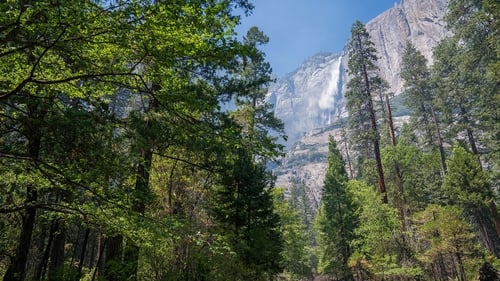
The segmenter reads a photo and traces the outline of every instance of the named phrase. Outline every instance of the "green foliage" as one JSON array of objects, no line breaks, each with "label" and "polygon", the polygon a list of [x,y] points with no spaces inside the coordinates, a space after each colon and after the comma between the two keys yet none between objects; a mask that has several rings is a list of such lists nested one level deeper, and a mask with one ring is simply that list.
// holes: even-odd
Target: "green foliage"
[{"label": "green foliage", "polygon": [[[430,203],[437,203],[442,202],[444,196],[441,190],[442,176],[442,172],[439,159],[439,154],[432,152],[425,152],[417,148],[414,143],[408,143],[403,139],[395,146],[389,146],[384,148],[381,153],[384,165],[384,170],[388,172],[387,175],[388,182],[393,183],[396,172],[399,172],[403,188],[403,193],[406,203],[405,210],[412,212],[420,210]],[[395,197],[394,193],[399,192],[396,186],[391,186],[390,193]],[[397,164],[398,171],[394,170]]]},{"label": "green foliage", "polygon": [[[500,219],[497,214],[495,195],[491,193],[491,185],[496,186],[499,172],[497,159],[499,149],[498,134],[498,110],[495,105],[498,98],[498,79],[490,75],[498,63],[498,32],[494,31],[498,25],[498,6],[489,1],[455,0],[449,2],[449,10],[446,19],[449,29],[454,32],[452,37],[443,41],[435,48],[434,55],[436,60],[433,69],[433,75],[438,91],[438,100],[443,110],[448,132],[448,137],[457,142],[468,143],[470,150],[482,163],[473,164],[473,160],[462,151],[456,151],[457,155],[451,157],[456,159],[461,158],[465,162],[461,166],[450,159],[450,164],[456,165],[453,172],[445,181],[444,187],[450,192],[450,196],[466,209],[469,215],[478,226],[481,239],[484,245],[498,257],[500,253],[499,247]],[[477,172],[477,176],[459,170],[463,168],[470,168]],[[483,173],[481,165],[490,170],[488,174]],[[491,220],[495,223],[496,231],[492,229]],[[488,183],[487,177],[494,179]]]},{"label": "green foliage", "polygon": [[497,128],[498,111],[493,102],[498,99],[498,82],[488,74],[488,69],[498,63],[497,44],[491,44],[491,40],[498,41],[498,32],[492,32],[498,24],[498,18],[494,18],[498,11],[490,4],[483,5],[483,1],[467,0],[454,0],[449,3],[449,10],[446,19],[449,29],[455,34],[450,38],[442,41],[434,50],[435,63],[433,69],[433,74],[438,90],[438,96],[441,108],[446,113],[444,121],[448,124],[449,138],[463,139],[461,132],[466,131],[465,136],[474,154],[484,154],[485,150],[491,155],[487,159],[493,163],[497,162],[491,158],[498,153]]},{"label": "green foliage", "polygon": [[448,161],[449,170],[444,179],[443,188],[446,193],[449,197],[452,203],[458,204],[465,207],[472,206],[480,206],[485,205],[488,201],[493,199],[493,194],[489,177],[483,170],[477,157],[468,152],[462,147],[456,144],[453,149],[452,154]]},{"label": "green foliage", "polygon": [[[498,255],[498,231],[500,223],[496,209],[497,196],[494,192],[498,181],[498,127],[498,111],[495,106],[498,94],[498,34],[498,4],[494,1],[450,0],[448,13],[445,19],[452,34],[434,48],[434,64],[430,71],[424,57],[411,43],[407,44],[401,67],[401,76],[405,84],[404,101],[411,109],[410,126],[404,126],[397,145],[382,149],[383,170],[394,202],[398,209],[380,203],[372,185],[381,184],[376,152],[369,147],[380,139],[376,128],[378,124],[373,98],[383,94],[384,83],[377,75],[375,50],[363,25],[357,21],[353,26],[349,49],[349,66],[350,78],[346,95],[351,131],[350,141],[359,155],[357,177],[367,183],[353,181],[348,184],[354,195],[354,202],[358,207],[359,226],[355,230],[356,238],[351,244],[353,252],[350,258],[350,268],[358,280],[406,280],[439,279],[474,280],[477,276],[484,249],[488,249],[490,255]],[[456,145],[447,162],[447,145],[455,142],[467,143],[472,153]],[[403,227],[398,220],[398,213],[404,218]],[[325,241],[319,239],[319,248],[324,247]]]},{"label": "green foliage", "polygon": [[442,113],[442,119],[447,128],[446,139],[464,139],[458,135],[465,130],[466,132],[465,137],[471,148],[477,154],[477,147],[476,126],[472,123],[479,118],[478,106],[483,94],[479,90],[476,95],[470,95],[472,91],[476,92],[472,83],[474,79],[480,79],[478,73],[470,72],[470,66],[466,66],[468,60],[464,56],[466,51],[461,48],[456,38],[450,38],[444,40],[435,48],[434,53],[436,60],[433,66],[433,76],[434,82],[438,91],[437,96],[437,104],[439,109]]},{"label": "green foliage", "polygon": [[455,206],[443,206],[431,204],[424,210],[415,214],[414,218],[419,236],[419,248],[418,258],[422,263],[428,276],[430,277],[451,278],[456,278],[459,280],[472,280],[477,277],[482,255],[476,243],[476,239],[471,225],[464,220],[462,210]]},{"label": "green foliage", "polygon": [[[240,127],[225,113],[220,112],[219,103],[231,89],[233,81],[244,79],[233,74],[240,59],[249,59],[263,68],[258,70],[269,76],[270,69],[251,42],[238,43],[234,29],[240,20],[234,9],[241,9],[246,15],[253,6],[246,1],[183,1],[173,3],[130,0],[114,2],[84,1],[57,3],[50,1],[9,2],[0,4],[0,68],[5,74],[0,80],[0,160],[3,164],[0,169],[2,209],[0,223],[8,229],[1,240],[2,249],[0,261],[9,269],[9,276],[31,279],[44,279],[44,269],[54,261],[43,253],[54,253],[53,234],[47,228],[55,219],[69,226],[66,231],[83,226],[92,232],[87,244],[75,247],[74,253],[62,248],[66,261],[81,258],[69,266],[80,273],[95,272],[98,276],[118,279],[133,278],[138,270],[141,278],[161,279],[167,276],[189,280],[233,280],[244,271],[245,261],[236,255],[231,234],[222,233],[220,225],[212,226],[205,208],[215,179],[227,175],[221,166],[231,158],[235,147],[253,147],[252,156],[278,156],[279,147],[264,129],[251,144],[239,133]],[[261,189],[255,194],[244,194],[265,198],[261,201],[248,198],[252,215],[251,227],[245,233],[247,241],[236,246],[255,262],[260,251],[269,251],[266,258],[280,251],[277,218],[272,212],[272,200],[267,189],[271,179],[262,166],[249,164],[259,181],[251,182]],[[104,271],[81,267],[97,265],[97,256],[103,256]],[[261,125],[274,121],[267,112],[258,116]],[[159,166],[169,170],[168,177],[157,176]],[[79,244],[78,238],[66,235],[68,245]],[[251,85],[259,88],[269,80],[257,80]],[[267,221],[273,230],[255,227]],[[155,262],[172,265],[161,271]],[[166,199],[169,204],[161,205],[161,199]]]},{"label": "green foliage", "polygon": [[371,117],[376,118],[372,98],[376,95],[375,90],[382,82],[376,73],[378,69],[375,63],[377,60],[376,51],[368,33],[362,23],[358,21],[353,24],[351,31],[352,35],[349,45],[349,52],[348,71],[352,76],[347,85],[346,98],[346,107],[349,112],[349,126],[353,131],[350,137],[351,143],[360,145],[363,148],[359,148],[364,155],[370,154],[369,144],[379,137],[378,134],[371,125]]},{"label": "green foliage", "polygon": [[499,218],[496,212],[495,199],[496,197],[491,187],[491,180],[482,168],[477,156],[468,152],[461,146],[455,145],[452,155],[448,161],[449,170],[444,179],[443,188],[451,203],[461,206],[466,212],[472,221],[477,227],[480,239],[482,240],[484,246],[489,249],[497,258],[500,252],[499,228],[498,230]]},{"label": "green foliage", "polygon": [[353,202],[352,196],[347,187],[348,180],[344,162],[333,137],[330,137],[329,145],[328,166],[321,197],[321,205],[316,222],[318,234],[318,242],[319,262],[318,269],[319,273],[335,276],[338,278],[350,278],[351,274],[350,270],[348,266],[348,261],[352,252],[350,243],[355,239],[354,231],[357,225],[358,219],[355,213],[356,208]]},{"label": "green foliage", "polygon": [[246,276],[255,280],[260,280],[268,275],[272,276],[280,271],[281,263],[279,255],[283,247],[282,238],[279,231],[280,224],[279,217],[274,211],[272,193],[274,187],[271,176],[265,169],[264,165],[260,163],[254,163],[248,151],[239,149],[222,176],[219,189],[217,191],[212,208],[214,216],[228,235],[232,247],[241,261],[247,267]]},{"label": "green foliage", "polygon": [[373,186],[370,186],[360,181],[349,181],[348,189],[353,193],[354,202],[358,207],[356,215],[359,217],[359,223],[354,232],[356,238],[351,242],[353,253],[349,263],[356,276],[360,275],[360,267],[372,274],[387,274],[388,271],[400,267],[398,264],[397,247],[397,237],[400,237],[399,232],[399,223],[396,209],[388,205],[381,202],[379,195]]},{"label": "green foliage", "polygon": [[494,58],[488,62],[488,69],[487,78],[497,82],[496,83],[500,82],[500,44],[500,32],[497,30],[500,30],[500,5],[497,1],[491,0],[483,0],[483,11],[485,15],[490,15],[490,21],[487,23],[492,27],[491,32],[487,33],[487,40],[488,46],[492,49],[492,53],[495,54],[496,52],[496,61]]},{"label": "green foliage", "polygon": [[421,134],[424,139],[420,142],[428,146],[433,146],[436,144],[443,146],[439,142],[441,137],[439,127],[439,122],[434,103],[435,93],[432,87],[430,70],[428,68],[426,59],[415,47],[411,42],[407,42],[401,64],[401,73],[400,75],[404,82],[404,93],[405,105],[411,109],[411,124],[413,129]]},{"label": "green foliage", "polygon": [[[361,145],[358,149],[360,155],[359,159],[362,163],[369,158],[373,158],[375,162],[379,192],[383,194],[382,200],[386,203],[388,202],[383,169],[380,154],[380,136],[377,123],[378,121],[373,98],[377,96],[381,97],[387,87],[387,83],[378,75],[377,58],[376,51],[372,42],[370,36],[365,27],[360,21],[356,21],[351,28],[351,36],[348,49],[349,54],[348,71],[351,76],[347,84],[346,99],[346,107],[349,112],[349,125],[352,129],[351,136],[351,143],[357,143]],[[358,168],[358,174],[362,174],[364,171]]]},{"label": "green foliage", "polygon": [[[314,200],[308,192],[309,188],[302,182],[296,178],[291,179],[292,185],[288,188],[289,194],[287,200],[291,208],[296,212],[302,224],[304,225],[306,233],[308,237],[308,245],[314,249],[316,249],[317,245],[317,232],[314,225],[314,222],[318,212],[317,207],[318,202],[315,202]],[[311,262],[312,268],[316,268],[318,262],[316,253],[313,253],[311,257]]]},{"label": "green foliage", "polygon": [[[402,134],[398,145],[383,150],[384,169],[391,172],[384,178],[378,153],[377,108],[372,98],[382,96],[386,83],[377,75],[376,52],[362,23],[354,23],[349,48],[350,81],[346,95],[352,133],[351,142],[359,150],[360,178],[373,185],[400,172],[409,213],[424,210],[414,215],[413,236],[400,234],[397,212],[392,206],[381,203],[374,187],[359,181],[348,182],[342,158],[331,139],[328,169],[317,223],[318,239],[312,225],[316,212],[303,184],[294,182],[289,203],[274,188],[274,178],[265,165],[283,154],[279,138],[286,139],[282,123],[273,115],[271,105],[265,102],[268,84],[272,82],[270,66],[260,48],[270,39],[254,26],[239,43],[235,31],[241,14],[248,14],[253,6],[246,0],[141,1],[137,0],[115,1],[8,1],[0,2],[0,198],[0,274],[7,280],[83,279],[88,280],[270,280],[279,274],[292,280],[312,278],[317,262],[313,248],[319,246],[320,271],[339,278],[353,272],[356,279],[413,279],[437,276],[462,280],[475,278],[482,254],[475,242],[477,238],[493,252],[497,251],[494,209],[498,151],[497,111],[499,58],[498,4],[491,0],[451,0],[447,22],[454,35],[437,46],[430,84],[425,59],[409,44],[402,71],[408,103],[416,104],[414,120],[423,121],[428,145],[440,134],[429,130],[434,106],[446,130],[448,143],[466,138],[474,154],[456,146],[448,162],[449,169],[441,188],[438,154],[416,146],[417,135]],[[220,103],[230,100],[237,106],[234,112],[222,111]],[[404,260],[398,244],[404,244],[410,253]],[[455,206],[428,205],[446,200]],[[475,154],[479,155],[489,170],[483,170]],[[308,160],[321,161],[314,152]],[[464,216],[473,221],[473,227],[460,217]],[[413,252],[419,263],[409,261]]]},{"label": "green foliage", "polygon": [[127,65],[131,54],[127,48],[123,48],[131,33],[122,28],[127,24],[127,18],[128,9],[119,9],[95,5],[90,1],[83,1],[59,3],[56,10],[50,1],[38,1],[29,6],[21,3],[2,5],[2,14],[0,22],[8,28],[2,29],[2,46],[0,50],[0,67],[7,75],[2,77],[1,83],[3,88],[0,94],[2,100],[22,92],[37,95],[37,88],[41,87],[57,92],[63,92],[72,97],[101,96],[117,88],[102,81],[116,76],[120,81],[123,76],[134,76]]},{"label": "green foliage", "polygon": [[274,192],[275,208],[280,217],[281,227],[281,233],[283,241],[282,260],[282,265],[284,270],[284,274],[288,280],[300,280],[312,276],[314,267],[313,262],[313,249],[311,246],[308,230],[303,220],[297,210],[293,208],[289,202],[284,198],[284,189],[275,189]]},{"label": "green foliage", "polygon": [[[284,125],[279,119],[275,117],[272,108],[273,106],[265,101],[266,95],[268,91],[267,87],[273,80],[271,76],[272,71],[270,65],[265,59],[265,54],[256,47],[260,45],[268,44],[269,39],[265,34],[256,27],[251,27],[244,38],[244,45],[248,54],[239,59],[234,74],[236,81],[234,86],[236,111],[231,114],[242,127],[242,132],[248,141],[247,146],[249,150],[254,150],[254,154],[262,157],[261,161],[273,160],[282,154],[283,146],[277,143],[278,138],[286,139],[284,131]],[[272,136],[272,131],[278,136]]]}]

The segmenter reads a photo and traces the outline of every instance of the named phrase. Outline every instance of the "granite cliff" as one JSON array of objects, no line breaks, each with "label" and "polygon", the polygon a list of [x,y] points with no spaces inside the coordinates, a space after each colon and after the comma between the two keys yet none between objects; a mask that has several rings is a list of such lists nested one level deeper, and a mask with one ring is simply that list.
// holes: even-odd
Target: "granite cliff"
[{"label": "granite cliff", "polygon": [[[310,188],[313,199],[318,199],[325,173],[328,136],[332,135],[340,142],[339,119],[346,116],[344,95],[348,77],[346,71],[348,58],[345,49],[337,53],[320,53],[313,56],[295,70],[284,77],[279,79],[269,88],[268,99],[275,104],[275,115],[283,120],[289,139],[287,143],[287,155],[276,170],[278,186],[289,186],[292,180],[303,182]],[[442,19],[446,11],[447,0],[402,0],[392,7],[365,24],[379,55],[378,65],[380,69],[380,74],[390,85],[389,91],[399,95],[402,91],[402,82],[399,76],[399,68],[406,42],[411,41],[432,63],[432,48],[448,34]],[[401,124],[405,119],[405,112],[400,109],[397,120]]]}]

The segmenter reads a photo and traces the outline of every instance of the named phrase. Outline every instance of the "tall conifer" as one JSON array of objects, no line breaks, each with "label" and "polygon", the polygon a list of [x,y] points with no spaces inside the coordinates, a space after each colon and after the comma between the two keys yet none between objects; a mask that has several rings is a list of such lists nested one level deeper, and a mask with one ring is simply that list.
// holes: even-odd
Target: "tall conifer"
[{"label": "tall conifer", "polygon": [[403,56],[401,67],[401,77],[404,82],[404,95],[406,105],[412,109],[411,118],[412,128],[422,131],[424,139],[423,142],[427,145],[437,146],[439,150],[441,158],[442,171],[446,171],[445,155],[440,125],[434,102],[435,94],[432,85],[430,71],[427,66],[427,60],[415,47],[411,42],[407,42]]},{"label": "tall conifer", "polygon": [[[367,143],[364,149],[367,155],[372,155],[375,160],[378,179],[378,187],[379,191],[382,195],[382,201],[387,203],[386,187],[380,154],[380,137],[377,125],[377,118],[373,101],[373,97],[386,83],[378,76],[377,58],[376,51],[371,40],[370,36],[365,27],[360,21],[356,21],[351,28],[351,36],[348,49],[349,53],[348,70],[351,78],[347,85],[348,89],[346,93],[347,105],[350,113],[350,126],[354,129],[355,135],[361,136],[360,141]],[[369,153],[368,144],[373,147]]]},{"label": "tall conifer", "polygon": [[352,280],[352,274],[348,266],[348,262],[351,255],[351,248],[350,244],[354,237],[354,231],[356,227],[357,218],[355,212],[355,206],[351,195],[347,188],[348,177],[345,168],[345,163],[333,137],[330,137],[329,146],[328,163],[328,167],[322,193],[320,212],[317,219],[317,223],[319,243],[319,269],[321,273],[332,275],[341,280]]}]

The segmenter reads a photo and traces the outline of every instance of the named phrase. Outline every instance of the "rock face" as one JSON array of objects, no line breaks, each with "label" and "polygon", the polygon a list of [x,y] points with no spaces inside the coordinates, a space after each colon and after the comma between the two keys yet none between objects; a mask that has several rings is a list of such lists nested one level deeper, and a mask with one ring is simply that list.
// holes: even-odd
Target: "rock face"
[{"label": "rock face", "polygon": [[404,49],[407,41],[411,41],[432,64],[432,48],[442,39],[447,35],[444,22],[442,20],[447,8],[447,0],[401,0],[401,3],[397,3],[390,9],[381,14],[366,24],[366,28],[369,33],[378,52],[379,58],[378,64],[381,76],[391,85],[390,91],[399,94],[403,87],[401,79],[399,77],[399,71]]},{"label": "rock face", "polygon": [[305,133],[315,128],[326,126],[333,123],[341,112],[343,99],[342,95],[343,83],[342,77],[344,72],[342,56],[330,53],[319,53],[308,60],[296,70],[278,81],[270,87],[268,97],[275,106],[275,115],[283,120],[289,140],[288,144],[292,144]]},{"label": "rock face", "polygon": [[[347,76],[346,72],[348,59],[345,50],[338,54],[328,53],[320,53],[312,57],[301,65],[298,69],[279,79],[269,89],[268,98],[275,106],[275,115],[283,120],[286,132],[289,138],[287,145],[287,155],[283,160],[282,165],[276,169],[278,186],[288,186],[292,180],[303,182],[310,188],[312,197],[317,197],[322,186],[326,167],[326,156],[328,144],[328,136],[333,135],[339,140],[339,123],[340,117],[346,117],[344,94],[346,90]],[[378,52],[379,60],[380,76],[390,84],[389,92],[400,94],[403,86],[399,74],[399,70],[404,48],[407,41],[411,41],[432,63],[432,48],[448,34],[442,19],[446,11],[447,0],[402,0],[366,24],[366,28]],[[399,117],[403,120],[404,116]]]},{"label": "rock face", "polygon": [[294,182],[304,183],[308,188],[308,194],[315,207],[319,206],[321,188],[325,176],[325,172],[327,168],[327,158],[329,138],[332,134],[339,145],[339,149],[343,148],[341,140],[340,125],[332,125],[310,131],[290,148],[286,156],[281,164],[275,171],[277,177],[276,186],[283,187],[289,187]]}]

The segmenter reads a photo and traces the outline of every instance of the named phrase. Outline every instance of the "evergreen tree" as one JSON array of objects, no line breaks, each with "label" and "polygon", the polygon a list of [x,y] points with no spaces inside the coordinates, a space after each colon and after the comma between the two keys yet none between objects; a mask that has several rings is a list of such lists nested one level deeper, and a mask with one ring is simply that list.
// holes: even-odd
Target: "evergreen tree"
[{"label": "evergreen tree", "polygon": [[466,139],[470,146],[472,153],[477,154],[491,172],[491,176],[497,185],[499,177],[498,159],[500,152],[500,146],[498,134],[498,125],[499,113],[496,104],[499,94],[499,49],[500,35],[498,31],[499,24],[500,7],[496,1],[453,0],[449,2],[449,8],[445,19],[449,29],[453,32],[453,37],[440,43],[435,50],[436,68],[434,75],[439,91],[439,96],[441,103],[447,110],[446,122],[448,126],[449,138]]},{"label": "evergreen tree", "polygon": [[479,160],[473,155],[460,146],[456,145],[453,150],[453,154],[448,161],[449,170],[444,179],[443,188],[449,197],[451,203],[460,205],[465,211],[476,225],[480,235],[479,235],[485,247],[487,248],[498,257],[500,252],[500,225],[497,217],[494,212],[488,212],[488,209],[495,200],[495,196],[491,187],[491,181],[480,165]]},{"label": "evergreen tree", "polygon": [[[461,47],[468,51],[467,58],[473,63],[469,65],[471,71],[476,71],[491,70],[479,74],[488,82],[479,84],[480,81],[472,81],[475,85],[476,89],[492,87],[488,94],[494,94],[498,89],[498,76],[492,76],[498,69],[494,68],[498,63],[498,56],[500,35],[498,31],[500,10],[500,6],[496,1],[486,0],[481,1],[473,0],[451,0],[448,4],[448,11],[445,20],[448,25],[447,27],[453,32],[453,36],[461,41]],[[487,106],[487,104],[482,105]]]},{"label": "evergreen tree", "polygon": [[273,181],[262,163],[254,163],[250,153],[243,149],[239,149],[234,156],[234,160],[230,163],[221,179],[221,186],[216,195],[216,200],[213,210],[215,218],[222,225],[230,239],[231,245],[241,261],[247,268],[247,272],[242,274],[244,279],[263,280],[280,272],[282,263],[279,256],[283,246],[279,229],[280,225],[279,216],[274,212],[272,195],[273,189]]},{"label": "evergreen tree", "polygon": [[427,60],[415,47],[411,42],[407,42],[403,56],[401,66],[401,78],[403,79],[405,88],[404,93],[406,107],[407,106],[412,109],[411,118],[412,127],[417,131],[421,131],[424,138],[423,143],[426,145],[437,146],[440,152],[442,168],[443,172],[446,171],[446,161],[438,115],[435,109],[434,100],[434,91],[432,86],[430,72],[427,66]]},{"label": "evergreen tree", "polygon": [[[347,105],[350,116],[350,126],[355,129],[353,135],[361,136],[363,142],[370,143],[373,147],[370,154],[375,159],[379,191],[382,195],[383,202],[387,203],[387,196],[383,169],[380,154],[380,135],[377,126],[377,120],[373,98],[386,84],[377,74],[378,69],[376,65],[377,58],[375,49],[369,35],[364,26],[360,21],[356,21],[351,28],[351,36],[348,49],[349,54],[348,69],[351,77],[347,85],[348,89],[346,93]],[[368,155],[368,148],[366,145],[365,150]]]},{"label": "evergreen tree", "polygon": [[310,230],[306,226],[298,211],[292,207],[290,203],[285,198],[283,189],[275,189],[275,208],[280,217],[281,225],[281,233],[283,241],[282,262],[284,273],[287,276],[288,280],[302,280],[305,278],[312,278],[314,266],[313,262],[313,249],[310,240],[309,235]]},{"label": "evergreen tree", "polygon": [[456,206],[443,206],[431,204],[422,211],[415,214],[414,217],[415,224],[418,235],[418,251],[417,256],[424,270],[429,278],[439,278],[439,280],[453,279],[458,280],[474,280],[479,270],[481,252],[476,248],[476,238],[469,223],[463,217],[462,210]]},{"label": "evergreen tree", "polygon": [[359,223],[354,232],[355,238],[351,244],[353,253],[349,262],[355,276],[355,280],[367,280],[376,279],[374,275],[384,276],[384,278],[391,278],[389,272],[402,267],[398,258],[398,237],[400,237],[398,217],[396,209],[378,200],[373,186],[368,185],[361,181],[353,180],[348,183],[348,189],[352,192],[354,201],[357,207],[356,213],[359,218]]},{"label": "evergreen tree", "polygon": [[422,210],[427,204],[432,203],[437,204],[443,202],[443,194],[441,190],[442,180],[442,172],[438,153],[434,152],[422,151],[416,143],[408,140],[407,135],[411,133],[409,127],[406,123],[403,127],[398,144],[394,146],[385,147],[382,151],[382,156],[384,167],[389,174],[387,178],[391,180],[396,172],[393,163],[398,165],[404,192],[403,196],[406,200],[406,205],[404,211],[407,216],[408,220],[412,213]]},{"label": "evergreen tree", "polygon": [[318,217],[316,222],[318,231],[319,249],[319,272],[334,276],[338,280],[353,280],[352,274],[348,266],[348,262],[352,252],[350,244],[354,238],[354,233],[357,223],[357,218],[355,212],[355,206],[351,195],[347,187],[348,178],[345,168],[345,164],[333,138],[334,137],[330,137],[329,143],[328,166],[321,197],[321,205]]},{"label": "evergreen tree", "polygon": [[314,220],[317,214],[317,210],[319,209],[319,203],[311,199],[311,195],[307,192],[309,189],[304,182],[301,182],[299,178],[294,178],[290,187],[289,188],[289,193],[288,201],[290,205],[294,210],[298,212],[299,216],[304,224],[309,235],[310,244],[316,247],[316,234],[314,228]]},{"label": "evergreen tree", "polygon": [[276,118],[271,110],[271,105],[265,101],[267,86],[271,81],[271,69],[269,63],[265,61],[264,53],[259,50],[258,46],[268,42],[268,37],[256,27],[251,27],[247,33],[243,41],[246,52],[236,60],[236,67],[233,74],[233,88],[237,109],[229,114],[240,127],[241,142],[228,162],[228,166],[221,179],[221,186],[217,192],[214,213],[218,221],[227,228],[233,245],[241,260],[249,269],[247,278],[257,280],[274,275],[281,270],[281,261],[279,255],[283,246],[279,231],[279,218],[274,210],[271,197],[274,186],[274,176],[265,168],[268,161],[273,160],[281,154],[282,146],[276,143],[277,137],[271,136],[271,131],[277,132],[284,139],[283,123]]},{"label": "evergreen tree", "polygon": [[496,60],[494,59],[488,61],[488,70],[487,77],[498,84],[500,81],[500,60],[497,60],[500,56],[500,5],[499,1],[491,0],[484,0],[483,3],[484,12],[486,15],[490,15],[488,24],[491,26],[491,32],[487,33],[487,37],[488,47],[492,49],[492,54],[496,54]]},{"label": "evergreen tree", "polygon": [[[497,158],[499,150],[498,139],[498,110],[494,101],[498,96],[498,79],[490,75],[498,62],[498,44],[493,42],[498,42],[498,32],[494,31],[498,25],[498,6],[488,1],[460,0],[451,0],[448,6],[449,10],[445,18],[449,28],[453,33],[452,37],[443,41],[435,48],[434,55],[436,59],[433,75],[438,89],[438,98],[445,117],[449,137],[455,140],[463,139],[468,142],[471,152],[484,163],[477,163],[479,168],[487,167],[492,171],[491,176],[495,182],[498,177],[498,163]],[[494,200],[488,200],[489,215],[494,221],[497,226],[497,237],[499,233],[498,228],[500,221]],[[484,212],[484,216],[488,217]]]},{"label": "evergreen tree", "polygon": [[267,87],[273,80],[271,77],[272,70],[269,63],[265,59],[265,54],[257,47],[268,43],[269,39],[265,34],[256,27],[251,27],[244,38],[243,43],[247,49],[248,54],[240,59],[234,75],[236,79],[235,98],[237,109],[233,114],[238,123],[242,126],[243,134],[248,140],[248,149],[255,150],[254,154],[260,154],[260,161],[264,161],[271,160],[280,155],[284,146],[277,143],[278,138],[286,139],[284,132],[284,126],[281,120],[275,117],[272,109],[273,105],[265,101],[266,95],[268,91]]},{"label": "evergreen tree", "polygon": [[[442,115],[443,122],[446,126],[447,136],[449,141],[465,138],[474,154],[479,155],[478,131],[479,129],[475,123],[480,120],[478,113],[483,110],[479,105],[482,94],[472,89],[473,85],[472,80],[479,78],[475,72],[470,72],[466,56],[466,50],[462,49],[457,38],[451,38],[442,40],[434,50],[435,62],[433,66],[433,79],[437,89],[437,104]],[[470,94],[475,91],[478,94]]]},{"label": "evergreen tree", "polygon": [[499,34],[495,31],[498,24],[498,6],[492,5],[487,1],[465,0],[451,0],[448,6],[448,12],[445,19],[449,29],[453,32],[453,36],[439,44],[434,52],[436,61],[434,74],[438,88],[442,106],[448,109],[446,122],[450,133],[450,138],[460,138],[464,135],[469,143],[472,153],[480,155],[483,161],[486,160],[495,165],[495,157],[499,150],[497,131],[498,109],[491,101],[497,98],[499,90],[498,79],[491,75],[490,71],[498,61],[498,44],[493,42],[498,42]]}]

